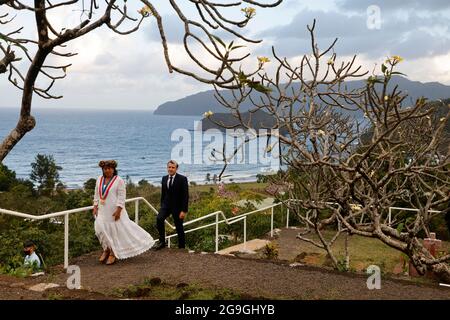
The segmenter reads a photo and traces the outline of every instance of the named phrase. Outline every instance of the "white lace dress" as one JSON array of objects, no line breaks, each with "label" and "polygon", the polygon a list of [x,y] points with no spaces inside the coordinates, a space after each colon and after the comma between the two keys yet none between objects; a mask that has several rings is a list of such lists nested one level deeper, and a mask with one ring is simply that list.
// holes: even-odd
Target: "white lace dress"
[{"label": "white lace dress", "polygon": [[[126,191],[125,181],[118,176],[113,183],[103,205],[101,200],[99,187],[102,176],[97,179],[94,198],[94,205],[98,205],[98,214],[95,220],[94,226],[96,235],[104,250],[111,248],[117,259],[124,259],[136,256],[148,250],[153,246],[155,242],[151,235],[134,222],[130,220],[125,207]],[[115,221],[113,215],[117,207],[121,207],[122,211],[119,220]]]}]

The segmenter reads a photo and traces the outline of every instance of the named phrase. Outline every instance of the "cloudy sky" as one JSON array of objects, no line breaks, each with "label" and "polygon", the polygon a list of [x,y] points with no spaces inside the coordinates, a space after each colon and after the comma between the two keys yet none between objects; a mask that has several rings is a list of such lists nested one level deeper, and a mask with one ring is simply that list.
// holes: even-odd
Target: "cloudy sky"
[{"label": "cloudy sky", "polygon": [[[253,65],[259,55],[270,56],[271,46],[275,46],[278,54],[293,60],[310,52],[310,43],[306,27],[314,18],[318,21],[316,31],[319,44],[324,49],[336,36],[339,40],[335,52],[344,59],[356,54],[363,68],[370,71],[389,55],[399,55],[405,58],[400,71],[407,74],[410,79],[425,82],[437,81],[450,86],[450,0],[421,1],[417,0],[314,0],[285,0],[280,6],[272,9],[257,9],[257,14],[242,33],[252,38],[264,40],[262,44],[248,45],[245,49],[253,54],[244,67]],[[67,78],[58,82],[52,92],[65,98],[58,100],[45,100],[35,96],[34,108],[49,107],[54,108],[155,109],[159,104],[212,88],[180,74],[169,74],[163,58],[162,48],[154,19],[149,17],[143,23],[140,30],[132,35],[122,36],[113,33],[107,28],[100,29],[70,44],[68,49],[79,54],[73,58],[58,61],[72,63]],[[162,16],[170,44],[170,54],[175,64],[189,70],[192,64],[183,49],[182,42],[183,30],[175,13],[165,1],[158,1],[165,3],[156,5]],[[0,107],[17,107],[20,103],[20,92],[9,84],[5,74],[0,74]],[[80,22],[79,5],[68,10],[60,10],[51,17],[56,26],[71,27]],[[34,36],[35,29],[32,15],[20,13],[16,19],[16,25],[24,25],[22,36]],[[195,11],[188,2],[178,1],[185,4],[185,14],[195,19]],[[228,17],[240,17],[243,13],[236,9],[223,12]],[[15,27],[0,25],[4,34]],[[24,59],[19,67],[24,71],[28,65]],[[224,40],[231,41],[231,37],[219,32]],[[136,7],[129,10],[137,16]],[[380,21],[376,20],[379,8]],[[235,2],[230,0],[221,0],[221,2]]]}]

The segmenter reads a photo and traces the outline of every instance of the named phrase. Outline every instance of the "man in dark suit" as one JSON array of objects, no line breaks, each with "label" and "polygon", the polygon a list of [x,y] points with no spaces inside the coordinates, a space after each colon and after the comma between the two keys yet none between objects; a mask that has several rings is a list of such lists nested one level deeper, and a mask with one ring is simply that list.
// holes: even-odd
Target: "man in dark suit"
[{"label": "man in dark suit", "polygon": [[169,215],[172,215],[176,228],[178,236],[178,244],[179,248],[185,248],[185,235],[183,225],[183,221],[188,211],[189,192],[188,187],[188,181],[186,177],[177,173],[178,163],[171,159],[167,164],[168,175],[167,175],[162,178],[161,198],[161,204],[159,213],[157,217],[157,227],[159,234],[159,243],[155,250],[163,249],[166,246],[165,241],[165,221]]}]

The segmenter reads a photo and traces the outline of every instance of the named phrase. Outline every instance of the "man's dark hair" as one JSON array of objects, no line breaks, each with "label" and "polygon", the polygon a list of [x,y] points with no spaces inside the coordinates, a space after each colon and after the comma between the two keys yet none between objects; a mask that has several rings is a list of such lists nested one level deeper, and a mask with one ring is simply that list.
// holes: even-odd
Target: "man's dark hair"
[{"label": "man's dark hair", "polygon": [[26,240],[25,242],[24,240],[23,246],[24,248],[34,246],[36,246],[34,242],[31,240]]}]

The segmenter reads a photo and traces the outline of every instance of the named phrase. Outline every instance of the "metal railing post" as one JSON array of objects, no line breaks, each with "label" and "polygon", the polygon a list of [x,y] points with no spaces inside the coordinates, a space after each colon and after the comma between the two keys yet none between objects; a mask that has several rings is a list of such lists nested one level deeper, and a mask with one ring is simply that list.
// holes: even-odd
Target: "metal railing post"
[{"label": "metal railing post", "polygon": [[219,247],[219,243],[218,239],[219,235],[219,227],[218,229],[219,221],[219,215],[220,214],[216,213],[216,230],[215,234],[216,232],[215,247],[215,251],[217,254]]},{"label": "metal railing post", "polygon": [[274,207],[272,207],[271,210],[271,237],[273,237],[274,223]]},{"label": "metal railing post", "polygon": [[135,200],[135,223],[138,224],[139,222],[139,199]]},{"label": "metal railing post", "polygon": [[247,234],[247,216],[245,216],[244,221],[244,249],[246,250]]},{"label": "metal railing post", "polygon": [[289,211],[289,207],[287,207],[287,213],[286,224],[286,228],[289,228],[289,216],[290,212]]},{"label": "metal railing post", "polygon": [[168,241],[168,248],[172,247],[171,246],[171,239],[169,236]]},{"label": "metal railing post", "polygon": [[64,268],[67,269],[69,264],[68,260],[69,252],[69,214],[65,214],[64,219]]},{"label": "metal railing post", "polygon": [[[274,237],[274,208],[280,204],[277,204],[251,211],[231,219],[227,219],[222,211],[216,211],[199,218],[189,221],[183,225],[189,225],[196,222],[212,218],[215,214],[216,218],[216,221],[206,225],[185,231],[186,233],[215,226],[216,230],[215,248],[217,253],[219,250],[219,224],[224,222],[229,225],[241,220],[244,220],[244,242],[246,245],[247,239],[247,216],[255,213],[262,212],[266,214],[268,209],[271,208],[271,237]],[[84,212],[93,208],[93,206],[79,208],[47,214],[37,216],[0,208],[0,214],[4,214],[22,218],[29,220],[40,220],[64,217],[64,268],[67,269],[69,265],[69,228],[70,214]],[[138,221],[138,213],[139,201],[143,201],[156,215],[159,212],[143,197],[126,199],[126,203],[135,202],[135,208],[136,212],[135,220]],[[397,207],[389,207],[388,214],[388,222],[390,226],[392,223],[392,210],[400,210],[418,212],[420,209]],[[290,208],[287,205],[287,213],[286,226],[289,227]],[[440,211],[429,209],[426,213],[440,213]],[[169,248],[171,245],[171,237],[166,237]],[[337,225],[341,230],[342,226],[340,219]],[[166,222],[173,230],[176,228],[169,223]],[[219,216],[220,214],[224,220],[220,221]],[[288,199],[286,203],[290,203],[293,201]],[[309,210],[306,214],[309,215]]]}]

